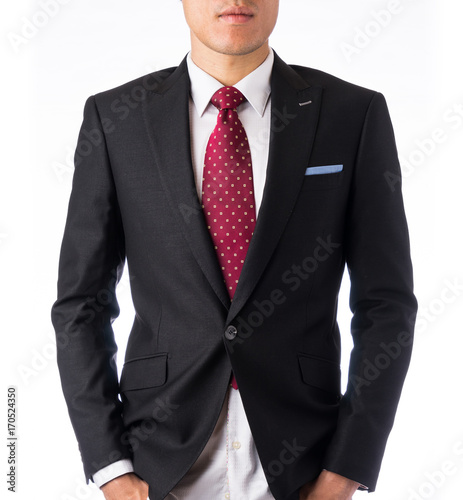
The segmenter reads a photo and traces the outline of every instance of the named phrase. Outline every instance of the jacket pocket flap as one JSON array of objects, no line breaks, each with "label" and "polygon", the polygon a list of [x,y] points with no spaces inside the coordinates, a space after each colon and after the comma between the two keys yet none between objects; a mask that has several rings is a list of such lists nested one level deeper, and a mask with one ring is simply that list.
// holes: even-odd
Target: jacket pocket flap
[{"label": "jacket pocket flap", "polygon": [[336,362],[305,354],[298,354],[298,355],[301,372],[304,383],[323,390],[337,394],[340,394],[340,388],[341,372],[340,367]]},{"label": "jacket pocket flap", "polygon": [[123,367],[120,383],[120,392],[150,388],[161,386],[166,382],[167,370],[167,353],[163,353],[152,356],[134,359],[126,362]]}]

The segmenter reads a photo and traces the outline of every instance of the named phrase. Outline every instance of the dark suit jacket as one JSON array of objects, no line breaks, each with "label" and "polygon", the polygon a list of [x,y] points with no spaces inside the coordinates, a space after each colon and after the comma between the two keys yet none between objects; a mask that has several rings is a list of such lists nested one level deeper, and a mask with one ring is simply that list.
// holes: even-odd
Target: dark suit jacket
[{"label": "dark suit jacket", "polygon": [[[88,478],[99,469],[124,457],[132,457],[136,472],[150,484],[150,500],[161,500],[190,468],[212,434],[234,370],[257,449],[273,495],[277,500],[296,499],[298,489],[325,468],[365,484],[373,491],[409,362],[416,302],[413,294],[408,236],[399,181],[400,172],[390,119],[383,96],[309,68],[288,66],[276,55],[271,82],[272,121],[269,159],[263,200],[234,301],[230,303],[196,192],[191,161],[188,111],[189,79],[185,59],[180,66],[152,74],[88,99],[76,154],[76,167],[60,262],[58,299],[52,313],[58,344],[58,359],[63,388]],[[119,385],[115,363],[116,347],[111,323],[119,312],[114,288],[127,258],[136,313]],[[347,393],[340,393],[340,337],[336,317],[338,291],[346,262],[350,274],[353,341]],[[340,173],[305,175],[308,166],[344,165]]]}]

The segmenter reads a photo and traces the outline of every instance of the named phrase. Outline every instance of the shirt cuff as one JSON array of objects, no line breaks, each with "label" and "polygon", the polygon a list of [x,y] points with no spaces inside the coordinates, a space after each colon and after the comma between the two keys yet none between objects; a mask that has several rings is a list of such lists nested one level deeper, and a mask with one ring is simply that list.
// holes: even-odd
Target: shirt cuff
[{"label": "shirt cuff", "polygon": [[134,472],[133,464],[131,459],[123,459],[113,463],[101,469],[94,474],[92,478],[94,483],[100,488],[105,484],[115,478],[128,473]]}]

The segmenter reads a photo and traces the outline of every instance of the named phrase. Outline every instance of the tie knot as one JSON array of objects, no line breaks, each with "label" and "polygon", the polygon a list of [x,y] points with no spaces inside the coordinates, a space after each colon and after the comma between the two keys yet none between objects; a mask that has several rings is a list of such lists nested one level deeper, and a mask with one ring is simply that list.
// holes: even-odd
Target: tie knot
[{"label": "tie knot", "polygon": [[235,109],[246,100],[242,93],[234,87],[223,87],[216,92],[215,92],[211,99],[212,104],[220,110],[227,109]]}]

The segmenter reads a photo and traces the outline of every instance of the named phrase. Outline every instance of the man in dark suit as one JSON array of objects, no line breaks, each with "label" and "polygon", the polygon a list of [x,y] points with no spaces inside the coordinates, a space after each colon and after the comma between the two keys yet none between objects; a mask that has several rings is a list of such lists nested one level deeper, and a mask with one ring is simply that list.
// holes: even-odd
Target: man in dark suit
[{"label": "man in dark suit", "polygon": [[[176,499],[221,498],[260,500],[348,500],[359,487],[373,491],[409,363],[416,303],[413,293],[407,229],[399,181],[392,186],[389,179],[401,177],[389,114],[382,95],[308,68],[287,65],[270,49],[267,41],[277,19],[278,0],[184,0],[184,12],[191,31],[192,52],[179,66],[152,74],[88,99],[76,154],[76,167],[61,255],[58,294],[52,313],[58,344],[58,360],[64,392],[82,455],[86,476],[101,486],[107,500],[146,500]],[[117,348],[111,326],[119,311],[114,289],[127,259],[136,314],[119,383],[115,360]],[[340,338],[336,317],[338,291],[346,262],[350,274],[353,347],[346,393],[340,393]]]}]

